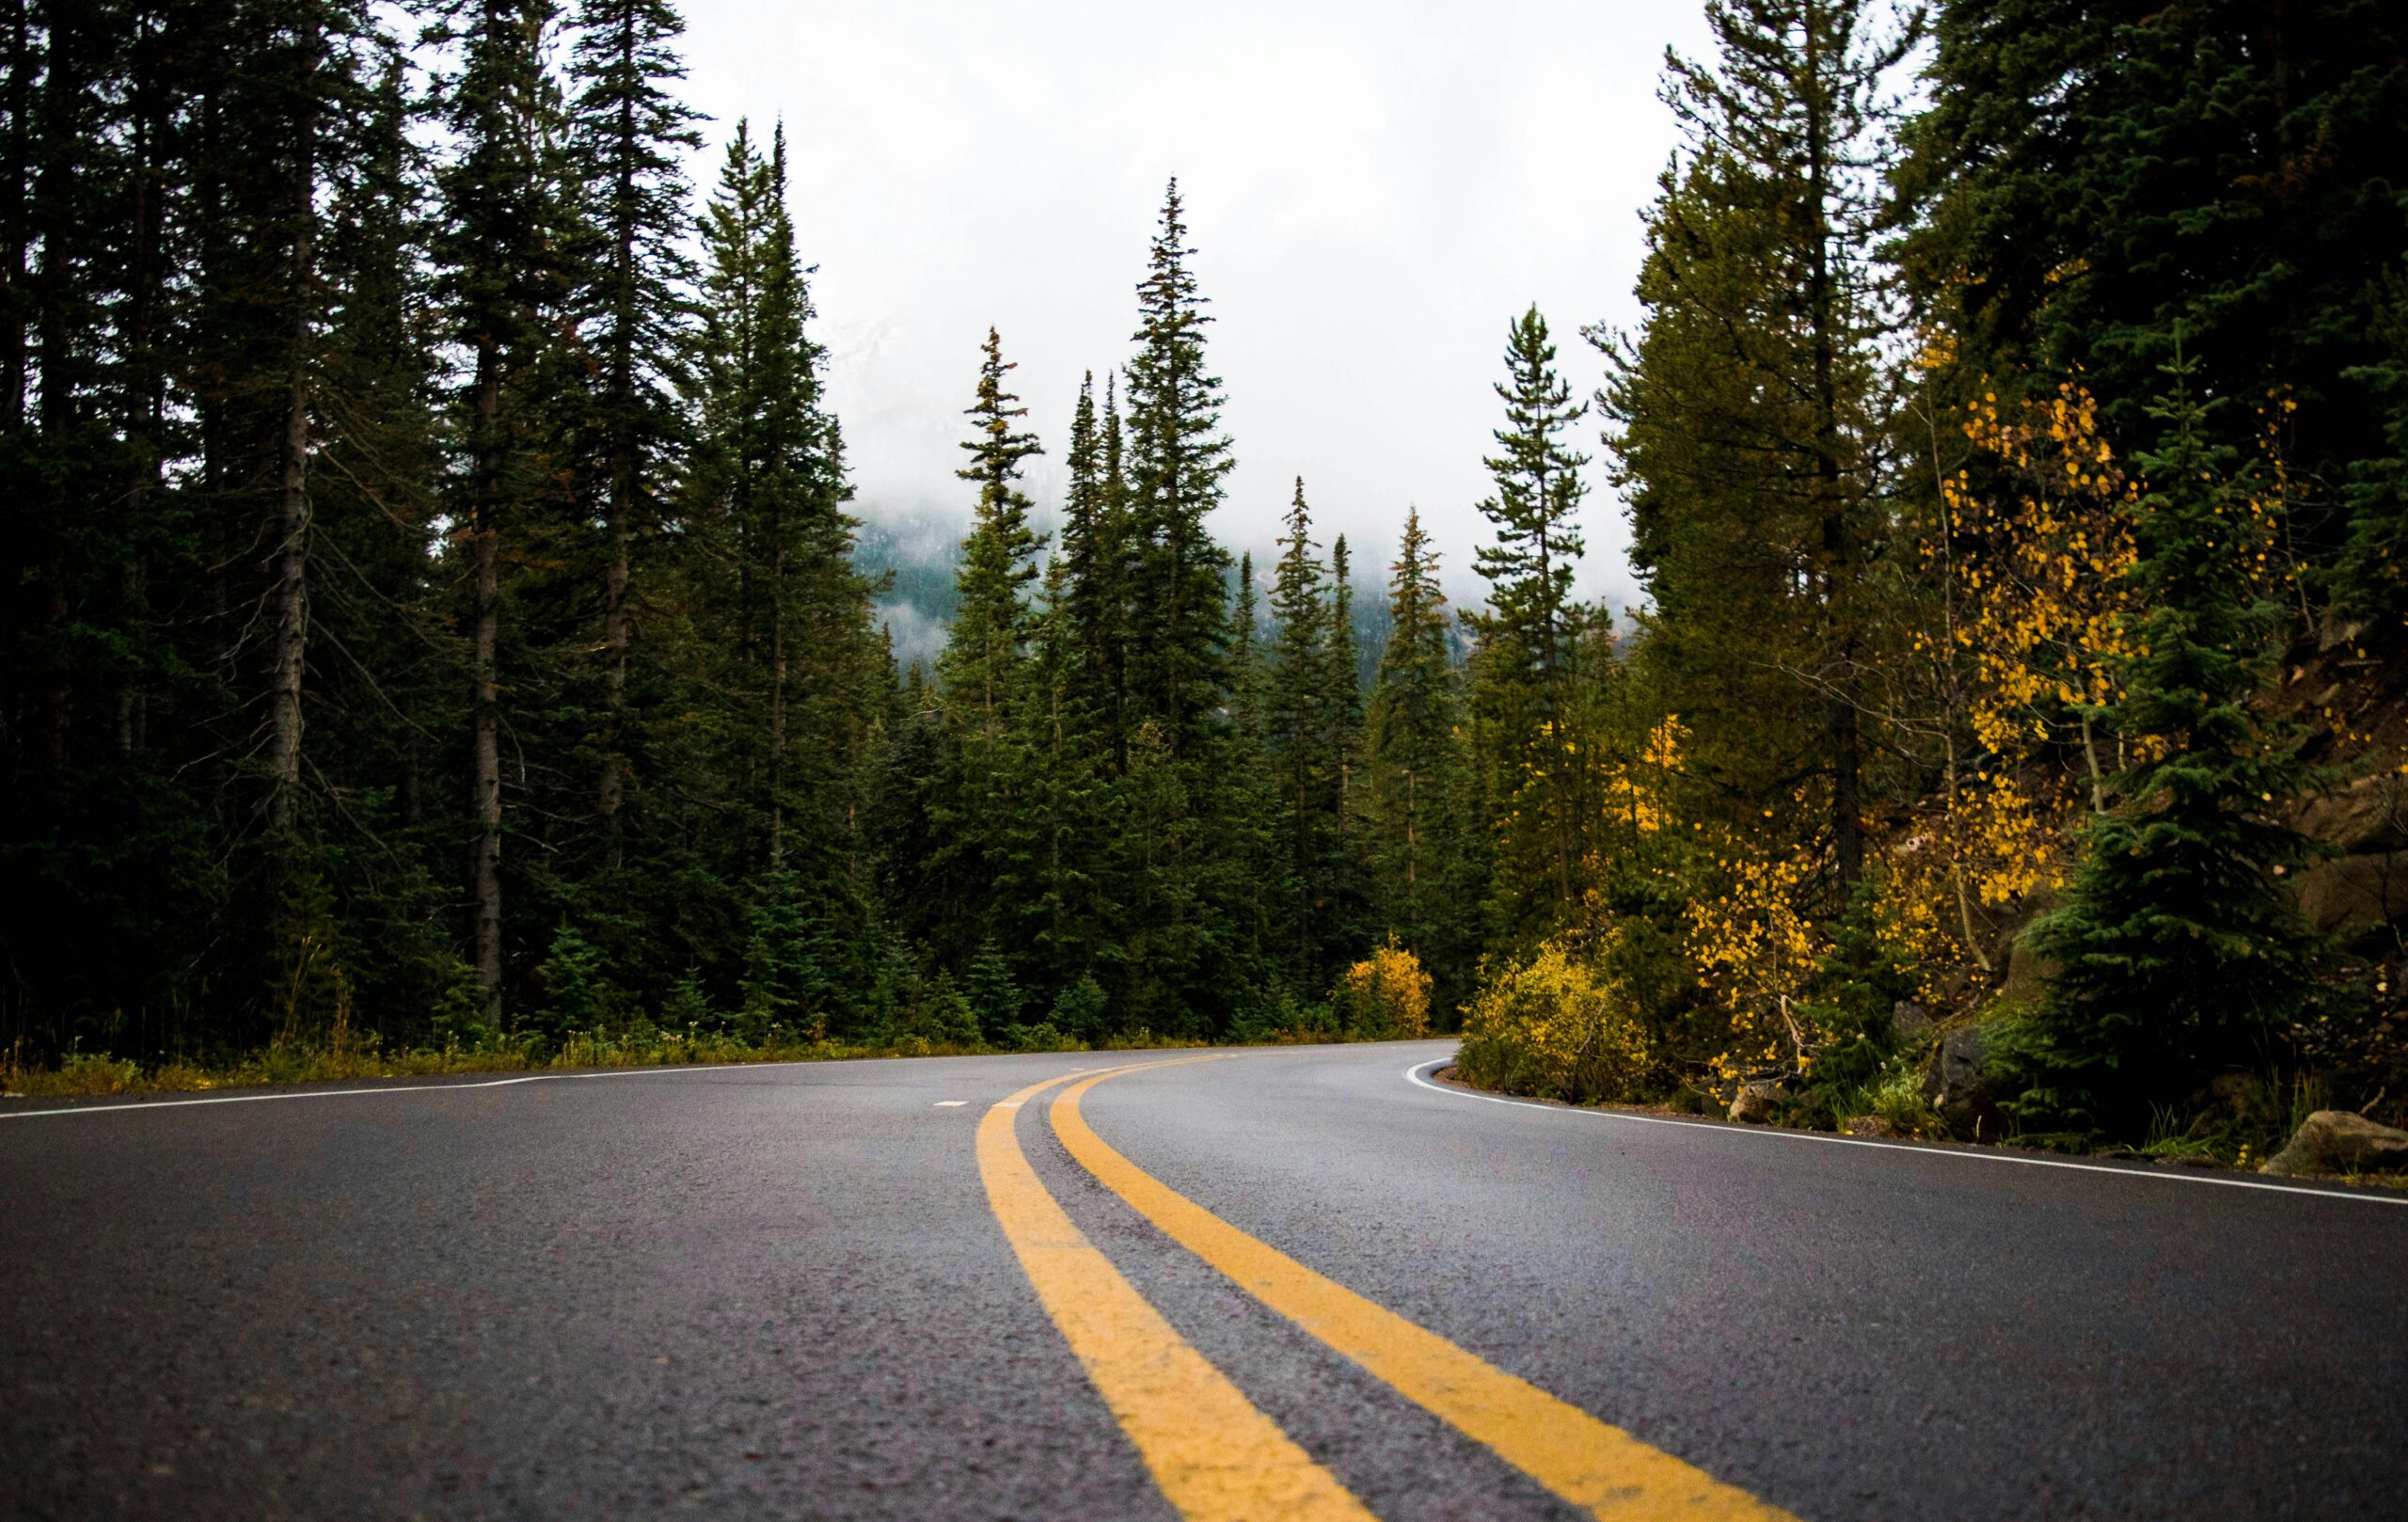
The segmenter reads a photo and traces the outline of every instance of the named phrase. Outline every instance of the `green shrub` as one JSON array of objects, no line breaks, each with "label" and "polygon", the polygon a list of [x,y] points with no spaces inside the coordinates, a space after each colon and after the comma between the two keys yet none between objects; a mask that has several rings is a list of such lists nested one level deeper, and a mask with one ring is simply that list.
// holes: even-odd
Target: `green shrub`
[{"label": "green shrub", "polygon": [[1109,1006],[1107,996],[1092,975],[1083,975],[1078,980],[1065,988],[1057,997],[1053,1011],[1045,1023],[1075,1040],[1091,1043],[1103,1039],[1109,1030]]}]

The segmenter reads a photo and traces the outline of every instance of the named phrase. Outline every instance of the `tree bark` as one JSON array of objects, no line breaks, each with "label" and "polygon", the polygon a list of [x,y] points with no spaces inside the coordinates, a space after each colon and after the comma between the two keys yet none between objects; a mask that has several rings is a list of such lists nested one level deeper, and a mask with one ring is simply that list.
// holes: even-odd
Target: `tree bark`
[{"label": "tree bark", "polygon": [[[634,417],[634,347],[640,295],[636,288],[633,99],[623,97],[619,111],[612,254],[616,302],[610,382],[612,445],[609,508],[610,554],[605,576],[606,719],[596,803],[610,867],[616,870],[624,860],[619,819],[626,769],[624,751],[626,684],[631,631],[627,607],[638,468]],[[622,17],[619,42],[621,67],[632,71],[637,67],[634,8],[628,8]]]},{"label": "tree bark", "polygon": [[1831,821],[1840,890],[1845,900],[1862,875],[1860,721],[1851,690],[1855,648],[1848,603],[1854,569],[1841,461],[1841,432],[1836,387],[1837,320],[1830,253],[1831,185],[1830,101],[1823,75],[1819,16],[1810,4],[1805,13],[1803,103],[1806,111],[1810,235],[1809,309],[1815,406],[1814,447],[1824,568],[1825,610],[1832,636],[1833,674],[1827,682],[1827,719],[1832,767]]},{"label": "tree bark", "polygon": [[[39,242],[43,252],[29,291],[39,376],[36,421],[48,446],[64,450],[78,423],[78,401],[87,368],[73,352],[68,314],[84,239],[77,216],[76,182],[81,171],[82,108],[87,93],[90,21],[71,5],[47,15],[45,72],[40,110],[39,156],[28,219],[28,242]],[[41,724],[49,767],[64,772],[71,755],[74,693],[71,669],[64,652],[73,611],[67,547],[55,531],[42,549],[42,600],[53,645],[42,678]],[[63,530],[70,506],[56,499],[52,487],[49,518]]]},{"label": "tree bark", "polygon": [[771,680],[769,717],[769,753],[767,766],[770,828],[769,866],[775,871],[784,865],[784,828],[783,785],[786,740],[786,690],[788,664],[784,617],[788,556],[782,536],[773,563],[769,632]]},{"label": "tree bark", "polygon": [[[129,466],[122,520],[119,584],[119,615],[132,649],[145,647],[142,626],[148,571],[142,550],[150,500],[160,483],[156,428],[163,405],[164,378],[156,362],[152,342],[160,281],[163,177],[154,157],[161,150],[164,110],[158,80],[154,34],[138,20],[132,100],[133,136],[132,169],[133,216],[123,341],[128,376],[121,419]],[[116,737],[120,759],[131,759],[142,744],[144,698],[138,664],[128,660],[117,695]]]},{"label": "tree bark", "polygon": [[[294,213],[287,406],[281,455],[277,550],[275,561],[275,619],[271,670],[271,787],[268,823],[276,835],[289,835],[293,827],[303,741],[303,687],[309,611],[307,569],[310,516],[307,474],[310,444],[309,350],[311,327],[314,198],[314,157],[310,144],[315,125],[306,119],[301,126]],[[315,38],[309,41],[314,64]]]},{"label": "tree bark", "polygon": [[12,432],[23,425],[28,354],[26,254],[30,237],[27,185],[31,79],[34,71],[27,0],[7,0],[7,110],[8,120],[4,182],[0,182],[0,428]]},{"label": "tree bark", "polygon": [[468,531],[473,544],[472,601],[471,808],[476,830],[470,855],[474,962],[484,993],[487,1020],[498,1026],[501,1017],[502,952],[501,819],[498,668],[499,587],[498,522],[501,413],[500,373],[502,359],[497,341],[489,334],[479,339],[475,388],[476,484]]}]

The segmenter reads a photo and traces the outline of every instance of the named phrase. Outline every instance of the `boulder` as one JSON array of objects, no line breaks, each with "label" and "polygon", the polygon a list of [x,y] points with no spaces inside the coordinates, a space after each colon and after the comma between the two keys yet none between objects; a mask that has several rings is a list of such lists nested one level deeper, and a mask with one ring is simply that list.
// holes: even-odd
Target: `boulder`
[{"label": "boulder", "polygon": [[[2042,887],[2020,898],[1999,923],[1991,947],[1989,960],[1993,977],[2003,983],[2014,975],[2020,947],[2033,923],[2057,907],[2060,896],[2053,890]],[[2027,964],[2022,975],[2028,983],[2038,970],[2038,964],[2030,962],[2031,953],[2022,952]]]},{"label": "boulder", "polygon": [[1972,1026],[1945,1032],[1925,1066],[1923,1095],[1954,1134],[1975,1139],[1996,1139],[2004,1133],[1998,1113],[1997,1079],[1988,1069],[1988,1042],[1984,1026]]},{"label": "boulder", "polygon": [[1937,1023],[1924,1006],[1913,1000],[1900,1000],[1893,1005],[1891,1019],[1892,1040],[1900,1045],[1919,1045],[1932,1038],[1937,1031]]},{"label": "boulder", "polygon": [[2284,1177],[2342,1172],[2377,1172],[2408,1170],[2408,1133],[2371,1121],[2352,1112],[2328,1110],[2311,1113],[2283,1150],[2264,1164],[2261,1172]]},{"label": "boulder", "polygon": [[1729,1110],[1730,1119],[1751,1124],[1763,1124],[1774,1120],[1789,1096],[1785,1086],[1774,1081],[1756,1081],[1743,1085],[1734,1099]]},{"label": "boulder", "polygon": [[2337,615],[2327,616],[2321,629],[2318,646],[2320,653],[2327,653],[2346,645],[2353,645],[2364,633],[2367,625],[2361,621],[2348,621]]},{"label": "boulder", "polygon": [[1999,996],[2027,1006],[2036,1005],[2044,998],[2059,969],[2055,960],[2039,953],[2029,945],[2030,930],[2028,926],[2007,943]]},{"label": "boulder", "polygon": [[2316,861],[2299,875],[2297,890],[2299,909],[2317,933],[2371,927],[2408,916],[2408,850],[2348,855]]},{"label": "boulder", "polygon": [[2357,777],[2347,785],[2305,800],[2294,812],[2293,824],[2303,832],[2345,853],[2408,851],[2408,779],[2394,771]]},{"label": "boulder", "polygon": [[1925,1100],[1937,1106],[1966,1096],[1982,1082],[1988,1042],[1982,1026],[1970,1026],[1948,1032],[1941,1039],[1925,1067],[1923,1089]]}]

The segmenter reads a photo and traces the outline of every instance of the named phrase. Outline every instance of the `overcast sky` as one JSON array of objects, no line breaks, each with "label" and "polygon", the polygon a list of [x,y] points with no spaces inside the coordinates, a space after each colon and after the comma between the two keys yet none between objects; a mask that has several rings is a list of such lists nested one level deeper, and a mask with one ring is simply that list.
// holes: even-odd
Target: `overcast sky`
[{"label": "overcast sky", "polygon": [[[1642,210],[1674,139],[1655,88],[1666,45],[1702,52],[1705,35],[1698,3],[1277,4],[1210,6],[689,0],[688,100],[713,117],[694,179],[707,187],[737,117],[786,122],[800,248],[819,268],[815,293],[863,518],[903,531],[958,537],[969,518],[971,489],[953,476],[984,332],[994,324],[1049,454],[1031,473],[1032,495],[1049,507],[1061,499],[1063,441],[1083,369],[1102,373],[1126,359],[1143,260],[1167,177],[1180,177],[1238,466],[1214,529],[1234,548],[1268,547],[1299,473],[1324,534],[1346,533],[1365,572],[1390,561],[1406,504],[1418,503],[1458,594],[1468,591],[1506,325],[1533,299],[1556,329],[1563,370],[1584,396],[1603,373],[1580,325],[1632,323]],[[1585,595],[1630,602],[1621,506],[1599,481],[1586,511]]]}]

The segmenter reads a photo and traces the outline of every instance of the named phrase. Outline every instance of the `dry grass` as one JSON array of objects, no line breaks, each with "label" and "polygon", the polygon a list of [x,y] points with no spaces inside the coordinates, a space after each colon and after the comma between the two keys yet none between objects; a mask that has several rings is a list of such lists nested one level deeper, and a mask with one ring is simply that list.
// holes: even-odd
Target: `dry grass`
[{"label": "dry grass", "polygon": [[[651,1031],[621,1037],[573,1037],[542,1055],[525,1042],[503,1041],[474,1047],[383,1052],[373,1040],[341,1046],[274,1046],[221,1062],[164,1061],[151,1064],[91,1054],[74,1054],[55,1067],[30,1067],[0,1060],[0,1093],[12,1097],[63,1097],[211,1090],[268,1086],[515,1071],[593,1070],[980,1054],[1009,1049],[907,1037],[876,1045],[774,1035],[757,1043],[712,1033]],[[1066,1042],[1054,1050],[1143,1051],[1199,1044],[1142,1031],[1110,1038],[1091,1048]],[[1275,1034],[1278,1042],[1313,1039],[1307,1032]]]}]

